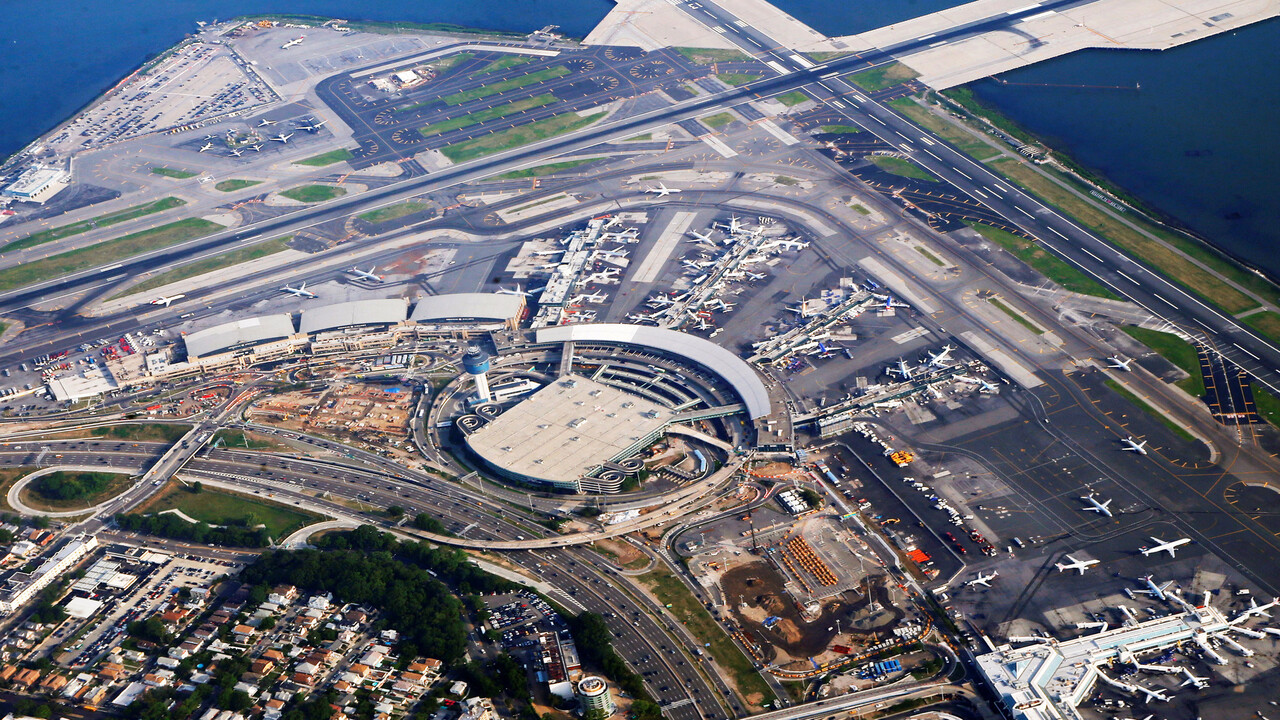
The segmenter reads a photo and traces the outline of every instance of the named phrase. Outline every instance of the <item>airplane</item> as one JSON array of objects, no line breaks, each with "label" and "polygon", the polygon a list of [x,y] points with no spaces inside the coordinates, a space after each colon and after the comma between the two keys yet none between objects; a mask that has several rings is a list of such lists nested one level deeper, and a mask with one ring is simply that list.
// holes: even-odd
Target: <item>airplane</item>
[{"label": "airplane", "polygon": [[183,294],[179,294],[172,296],[162,296],[154,300],[150,301],[150,304],[160,306],[168,307],[173,302],[186,296]]},{"label": "airplane", "polygon": [[647,315],[634,313],[626,315],[628,320],[634,323],[650,323],[655,322],[654,318]]},{"label": "airplane", "polygon": [[674,193],[678,193],[683,192],[679,189],[671,188],[667,188],[663,183],[659,182],[657,187],[653,188],[645,188],[645,192],[655,194],[659,197],[664,197]]},{"label": "airplane", "polygon": [[1083,575],[1088,568],[1101,562],[1095,559],[1089,560],[1077,560],[1069,554],[1065,556],[1069,563],[1055,563],[1055,566],[1060,573],[1067,570],[1077,570],[1079,574]]},{"label": "airplane", "polygon": [[745,228],[739,221],[736,215],[732,215],[728,225],[719,225],[723,228],[731,235],[735,235],[743,231]]},{"label": "airplane", "polygon": [[994,394],[1000,389],[994,384],[981,379],[964,375],[960,375],[955,378],[960,381],[981,386],[979,391]]},{"label": "airplane", "polygon": [[312,299],[319,297],[317,295],[305,289],[306,282],[304,282],[297,288],[293,288],[287,285],[280,289],[280,291],[289,293],[297,297]]},{"label": "airplane", "polygon": [[1133,361],[1132,358],[1128,360],[1122,360],[1117,356],[1107,357],[1108,361],[1108,367],[1125,371],[1130,371],[1130,365]]},{"label": "airplane", "polygon": [[296,133],[290,133],[288,134],[280,134],[274,137],[270,138],[270,140],[277,141],[287,144],[288,140]]},{"label": "airplane", "polygon": [[1143,703],[1153,700],[1164,702],[1170,701],[1171,697],[1168,693],[1160,689],[1152,690],[1136,684],[1135,688],[1140,692],[1144,694]]},{"label": "airplane", "polygon": [[1195,676],[1186,667],[1179,670],[1185,679],[1179,687],[1183,687],[1190,685],[1198,689],[1204,689],[1208,687],[1210,678],[1203,676]]},{"label": "airplane", "polygon": [[1242,611],[1236,620],[1242,620],[1255,615],[1271,618],[1271,615],[1268,610],[1280,604],[1280,599],[1275,598],[1271,601],[1263,605],[1259,605],[1254,597],[1250,597],[1249,600],[1250,607],[1246,610]]},{"label": "airplane", "polygon": [[763,273],[756,273],[749,271],[744,271],[748,279],[752,281],[757,281],[765,279],[767,275]]},{"label": "airplane", "polygon": [[828,346],[825,341],[819,341],[816,348],[811,350],[807,354],[815,356],[821,359],[827,359],[834,356],[839,353],[840,348]]},{"label": "airplane", "polygon": [[1175,548],[1193,542],[1188,538],[1183,538],[1167,542],[1153,536],[1151,538],[1157,545],[1150,547],[1144,546],[1139,549],[1143,556],[1148,556],[1165,551],[1169,552],[1171,557],[1176,557]]},{"label": "airplane", "polygon": [[207,142],[197,151],[202,153],[212,149],[214,146],[212,142]]},{"label": "airplane", "polygon": [[1154,598],[1160,600],[1167,600],[1167,595],[1165,591],[1173,584],[1171,580],[1162,585],[1158,586],[1153,580],[1153,576],[1149,575],[1142,578],[1141,579],[1147,589],[1135,591],[1149,595]]},{"label": "airplane", "polygon": [[874,295],[884,303],[883,307],[887,310],[895,308],[909,308],[910,306],[894,299],[892,295]]},{"label": "airplane", "polygon": [[612,227],[619,225],[623,222],[621,218],[616,216],[610,216],[601,228],[606,230]]},{"label": "airplane", "polygon": [[271,126],[277,124],[278,121],[270,120],[266,118],[263,118],[258,125],[258,127]]},{"label": "airplane", "polygon": [[216,136],[212,134],[209,134],[204,137],[204,140],[211,140],[215,138]]},{"label": "airplane", "polygon": [[896,366],[891,366],[886,369],[886,373],[899,376],[903,381],[910,379],[913,375],[912,369],[906,361],[901,358],[897,362]]},{"label": "airplane", "polygon": [[250,146],[250,150],[251,149],[256,152],[260,152],[263,146],[264,145],[260,143]]},{"label": "airplane", "polygon": [[501,286],[495,292],[495,294],[506,295],[517,295],[527,297],[531,297],[540,292],[543,288],[525,290],[521,288],[521,285],[517,283],[514,290],[508,289]]},{"label": "airplane", "polygon": [[357,267],[353,267],[349,272],[361,279],[376,282],[383,282],[383,277],[375,274],[376,267],[371,267],[370,271],[362,271]]},{"label": "airplane", "polygon": [[315,122],[311,124],[300,125],[298,129],[313,133],[317,132],[322,127],[327,123],[327,119],[323,121]]},{"label": "airplane", "polygon": [[242,155],[243,155],[243,150],[237,149],[232,149],[229,151],[231,155],[238,157]]},{"label": "airplane", "polygon": [[1104,502],[1100,502],[1095,498],[1095,494],[1092,492],[1089,496],[1079,498],[1087,503],[1090,506],[1083,509],[1097,512],[1107,517],[1114,517],[1112,512],[1108,508],[1112,501],[1111,499]]},{"label": "airplane", "polygon": [[593,293],[591,294],[579,294],[574,299],[576,305],[578,300],[580,301],[597,304],[604,303],[607,299],[609,295],[602,293]]},{"label": "airplane", "polygon": [[1131,436],[1121,440],[1124,445],[1123,450],[1128,451],[1136,452],[1142,455],[1147,455],[1148,453],[1144,447],[1147,443],[1147,441],[1137,442]]},{"label": "airplane", "polygon": [[956,349],[948,343],[937,354],[929,353],[929,358],[928,365],[931,367],[943,367],[948,362],[950,353]]},{"label": "airplane", "polygon": [[716,244],[711,237],[710,232],[704,234],[691,230],[687,233],[696,239],[689,242],[699,242],[711,245],[715,245]]},{"label": "airplane", "polygon": [[971,587],[979,585],[990,588],[990,581],[997,577],[998,577],[998,571],[993,571],[988,575],[984,575],[980,573],[975,578],[964,583],[965,587]]},{"label": "airplane", "polygon": [[593,273],[584,279],[584,283],[589,284],[616,284],[620,282],[619,277],[620,271],[616,269],[610,269],[600,272]]}]

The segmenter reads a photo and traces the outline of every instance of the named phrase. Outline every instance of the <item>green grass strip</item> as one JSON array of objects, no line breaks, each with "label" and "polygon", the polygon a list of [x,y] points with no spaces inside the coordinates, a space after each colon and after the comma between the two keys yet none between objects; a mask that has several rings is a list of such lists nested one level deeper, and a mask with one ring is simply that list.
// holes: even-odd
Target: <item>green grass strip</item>
[{"label": "green grass strip", "polygon": [[874,92],[898,85],[905,82],[916,78],[920,75],[907,66],[897,61],[857,73],[848,77],[852,82],[867,91]]},{"label": "green grass strip", "polygon": [[483,68],[475,72],[471,73],[470,77],[474,78],[480,76],[504,70],[530,62],[534,59],[530,56],[520,55],[511,55],[492,62]]},{"label": "green grass strip", "polygon": [[898,98],[887,103],[918,125],[940,137],[958,150],[979,161],[989,159],[999,154],[1000,150],[975,136],[956,124],[936,115],[910,98]]},{"label": "green grass strip", "polygon": [[98,267],[121,261],[142,253],[175,245],[223,229],[223,225],[198,218],[189,218],[98,244],[0,270],[0,290],[7,290],[69,274],[94,267]]},{"label": "green grass strip", "polygon": [[1196,397],[1201,397],[1206,393],[1198,352],[1194,346],[1176,335],[1155,330],[1131,326],[1123,326],[1123,331],[1167,360],[1174,365],[1188,373],[1190,377],[1176,383],[1179,387]]},{"label": "green grass strip", "polygon": [[516,89],[569,74],[570,70],[564,66],[556,66],[488,85],[482,86],[450,95],[441,99],[448,105],[458,105],[463,103]]},{"label": "green grass strip", "polygon": [[334,150],[315,156],[294,162],[294,164],[308,166],[321,167],[352,159],[354,156],[351,150],[343,148]]},{"label": "green grass strip", "polygon": [[601,158],[588,158],[541,165],[509,172],[496,176],[496,179],[518,179],[551,175],[586,164],[598,161]]},{"label": "green grass strip", "polygon": [[0,252],[27,248],[82,233],[92,229],[105,227],[185,205],[185,201],[174,197],[168,197],[143,205],[134,206],[126,209],[87,220],[42,231],[12,242],[1,248]]},{"label": "green grass strip", "polygon": [[557,98],[553,94],[545,93],[540,95],[493,107],[424,126],[418,129],[421,134],[428,137],[492,120],[523,112],[557,102]]},{"label": "green grass strip", "polygon": [[163,167],[152,167],[150,173],[176,179],[188,179],[196,176],[199,173],[184,170],[180,170]]},{"label": "green grass strip", "polygon": [[232,192],[261,184],[262,181],[239,179],[230,179],[219,182],[214,185],[214,189],[221,192]]},{"label": "green grass strip", "polygon": [[1043,334],[1043,330],[1034,324],[1020,313],[997,298],[990,298],[989,302],[1007,315],[1032,332],[1038,335]]},{"label": "green grass strip", "polygon": [[824,125],[820,127],[820,132],[826,134],[855,134],[863,132],[862,128],[853,125],[835,124],[833,125]]},{"label": "green grass strip", "polygon": [[308,203],[315,203],[330,200],[345,195],[347,191],[340,187],[324,185],[308,185],[293,188],[280,192],[281,196],[301,202]]},{"label": "green grass strip", "polygon": [[887,172],[898,176],[932,182],[939,182],[938,178],[922,167],[909,160],[890,156],[875,155],[868,158],[874,165]]},{"label": "green grass strip", "polygon": [[968,222],[967,224],[988,240],[1002,247],[1042,275],[1071,292],[1116,300],[1120,298],[1073,266],[1043,248],[1035,242],[1001,229],[980,223]]},{"label": "green grass strip", "polygon": [[108,299],[114,299],[158,288],[168,284],[216,270],[241,264],[262,258],[288,249],[287,242],[291,236],[286,236],[198,260],[152,277],[117,294]]},{"label": "green grass strip", "polygon": [[1115,381],[1108,378],[1104,380],[1106,386],[1127,400],[1136,407],[1159,421],[1181,438],[1190,442],[1197,442],[1197,439],[1181,427],[1168,418],[1166,414],[1157,410],[1153,407]]},{"label": "green grass strip", "polygon": [[750,56],[740,50],[730,49],[721,49],[681,47],[676,49],[690,61],[700,65],[710,65],[720,62],[735,62],[750,61]]},{"label": "green grass strip", "polygon": [[506,150],[583,128],[603,118],[606,113],[599,112],[584,117],[573,113],[567,113],[444,147],[440,151],[454,163],[458,163]]},{"label": "green grass strip", "polygon": [[742,85],[758,79],[761,75],[746,73],[719,73],[715,76],[727,85],[734,86]]},{"label": "green grass strip", "polygon": [[806,94],[798,90],[780,95],[774,98],[786,106],[791,107],[807,101],[810,99]]},{"label": "green grass strip", "polygon": [[1248,324],[1264,335],[1274,340],[1280,340],[1280,314],[1273,311],[1262,311],[1241,318]]},{"label": "green grass strip", "polygon": [[736,118],[731,112],[722,112],[699,119],[702,123],[715,130],[720,130],[732,123]]},{"label": "green grass strip", "polygon": [[431,206],[427,203],[411,201],[407,201],[380,208],[358,215],[359,219],[375,224],[391,221],[429,209]]}]

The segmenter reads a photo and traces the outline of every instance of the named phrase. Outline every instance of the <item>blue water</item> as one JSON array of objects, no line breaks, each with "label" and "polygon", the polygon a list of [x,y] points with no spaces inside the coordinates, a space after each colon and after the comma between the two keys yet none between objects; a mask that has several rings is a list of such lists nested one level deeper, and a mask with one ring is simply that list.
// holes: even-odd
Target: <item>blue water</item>
[{"label": "blue water", "polygon": [[[978,84],[977,92],[1033,132],[1224,248],[1280,276],[1280,179],[1280,139],[1268,114],[1280,104],[1280,22],[1272,21],[1161,53],[1106,51],[1079,53],[1002,76],[1017,85]],[[526,0],[486,0],[482,2],[375,0],[135,0],[125,5],[89,0],[60,0],[56,2],[7,3],[0,42],[0,157],[10,154],[59,123],[146,60],[195,29],[195,21],[248,13],[302,13],[358,19],[445,22],[504,30],[529,31],[554,21],[569,35],[583,37],[612,7],[610,0],[557,0],[535,4]],[[824,33],[834,35],[860,32],[959,4],[953,0],[908,0],[897,2],[858,0],[775,0],[779,7]],[[1096,91],[1038,87],[1034,84],[1130,85],[1140,81],[1142,92]]]}]

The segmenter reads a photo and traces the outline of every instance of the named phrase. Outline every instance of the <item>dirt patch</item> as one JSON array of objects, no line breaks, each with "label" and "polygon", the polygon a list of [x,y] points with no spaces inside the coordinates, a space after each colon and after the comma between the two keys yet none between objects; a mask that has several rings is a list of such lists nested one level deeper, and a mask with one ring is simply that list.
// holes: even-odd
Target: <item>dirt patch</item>
[{"label": "dirt patch", "polygon": [[892,635],[892,630],[904,616],[903,611],[889,605],[884,575],[869,578],[876,604],[872,609],[866,597],[852,590],[822,601],[820,613],[814,618],[807,616],[795,598],[785,590],[783,578],[768,562],[758,561],[732,568],[721,579],[721,585],[731,604],[731,612],[745,633],[762,647],[772,649],[770,660],[782,662],[792,659],[806,660],[827,653],[836,638],[837,619],[842,642],[872,645]]},{"label": "dirt patch", "polygon": [[620,566],[629,567],[634,563],[642,563],[640,567],[648,565],[648,558],[639,550],[627,542],[607,539],[595,542],[595,551],[600,552]]}]

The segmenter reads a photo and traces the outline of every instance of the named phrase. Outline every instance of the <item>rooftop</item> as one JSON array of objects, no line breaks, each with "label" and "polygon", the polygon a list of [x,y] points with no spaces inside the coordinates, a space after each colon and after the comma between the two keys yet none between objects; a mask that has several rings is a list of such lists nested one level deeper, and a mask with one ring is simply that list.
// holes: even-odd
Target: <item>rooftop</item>
[{"label": "rooftop", "polygon": [[407,301],[402,298],[358,300],[306,309],[301,312],[300,331],[304,333],[311,333],[352,326],[390,324],[404,322],[407,314]]},{"label": "rooftop", "polygon": [[516,317],[522,312],[525,302],[523,296],[491,293],[457,293],[424,297],[417,303],[410,318],[416,322],[427,322],[451,320],[489,320],[506,321]]},{"label": "rooftop", "polygon": [[188,355],[192,358],[202,357],[233,348],[265,341],[289,337],[295,333],[292,317],[288,314],[276,314],[233,321],[190,333],[184,339]]}]

